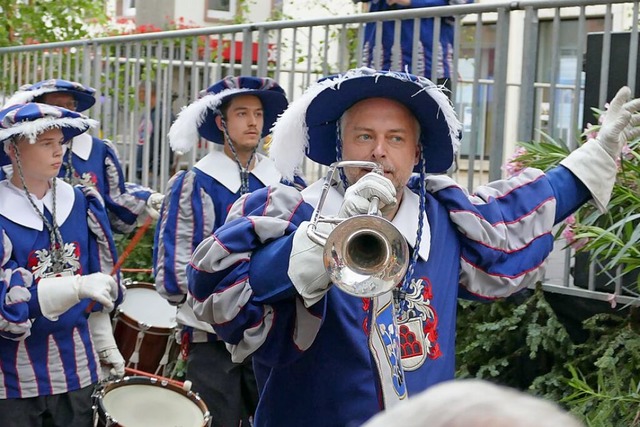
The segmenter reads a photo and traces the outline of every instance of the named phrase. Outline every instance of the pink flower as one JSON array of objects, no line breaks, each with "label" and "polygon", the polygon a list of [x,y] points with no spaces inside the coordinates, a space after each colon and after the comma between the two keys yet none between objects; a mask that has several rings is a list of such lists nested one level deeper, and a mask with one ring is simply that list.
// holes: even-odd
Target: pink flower
[{"label": "pink flower", "polygon": [[608,294],[607,299],[608,303],[609,302],[612,309],[616,307],[617,306],[616,295],[614,294]]},{"label": "pink flower", "polygon": [[594,139],[598,136],[599,126],[595,126],[590,123],[588,123],[584,132],[585,135],[588,141],[590,139]]},{"label": "pink flower", "polygon": [[562,236],[571,247],[576,251],[581,249],[590,241],[586,238],[576,239],[575,234],[575,229],[576,221],[574,216],[571,215],[564,220],[567,225],[563,231]]},{"label": "pink flower", "polygon": [[517,175],[524,169],[524,165],[520,162],[516,161],[517,158],[526,154],[527,152],[524,147],[518,147],[514,152],[507,160],[505,164],[503,165],[502,169],[506,172],[507,176],[511,177]]}]

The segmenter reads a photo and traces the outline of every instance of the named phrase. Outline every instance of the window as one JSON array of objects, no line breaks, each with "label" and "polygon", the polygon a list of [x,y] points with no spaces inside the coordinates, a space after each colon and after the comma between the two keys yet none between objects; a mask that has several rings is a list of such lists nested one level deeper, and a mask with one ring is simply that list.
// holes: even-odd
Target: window
[{"label": "window", "polygon": [[236,7],[237,0],[206,0],[206,18],[210,20],[215,20],[222,19],[224,20],[233,19],[236,13]]},{"label": "window", "polygon": [[135,16],[136,14],[136,1],[134,0],[122,0],[122,15],[125,16]]}]

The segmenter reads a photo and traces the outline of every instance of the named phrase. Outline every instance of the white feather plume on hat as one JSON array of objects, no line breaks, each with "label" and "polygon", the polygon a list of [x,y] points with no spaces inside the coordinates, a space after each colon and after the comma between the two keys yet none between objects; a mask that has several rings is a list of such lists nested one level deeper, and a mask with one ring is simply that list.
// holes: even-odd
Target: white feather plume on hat
[{"label": "white feather plume on hat", "polygon": [[305,119],[307,109],[315,97],[324,90],[335,86],[339,77],[335,79],[329,79],[313,84],[305,91],[301,97],[290,103],[287,109],[276,122],[272,128],[272,141],[269,150],[269,156],[286,179],[293,180],[295,172],[301,167],[309,142],[308,128]]},{"label": "white feather plume on hat", "polygon": [[[6,102],[2,108],[3,109],[13,105],[19,104],[23,104],[28,103],[33,101],[40,96],[48,93],[59,92],[62,90],[54,87],[43,87],[39,89],[33,90],[27,90],[23,87],[13,94]],[[31,87],[28,84],[27,87]]]},{"label": "white feather plume on hat", "polygon": [[98,125],[98,121],[87,118],[59,118],[47,117],[36,120],[19,122],[10,128],[0,130],[0,141],[5,142],[9,141],[13,137],[18,135],[25,137],[32,145],[36,140],[38,135],[47,130],[54,129],[71,128],[81,130],[83,132]]},{"label": "white feather plume on hat", "polygon": [[214,111],[218,109],[225,99],[229,96],[244,92],[251,92],[251,89],[244,89],[232,88],[213,94],[208,94],[185,107],[180,111],[175,121],[170,128],[169,133],[169,143],[173,151],[184,153],[189,152],[199,140],[200,136],[198,129],[204,122],[208,111]]}]

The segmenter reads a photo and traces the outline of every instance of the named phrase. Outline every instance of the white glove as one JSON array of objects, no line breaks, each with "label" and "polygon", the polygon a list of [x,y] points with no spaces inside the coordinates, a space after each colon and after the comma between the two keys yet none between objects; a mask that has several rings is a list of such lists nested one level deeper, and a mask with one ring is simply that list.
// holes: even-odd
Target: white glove
[{"label": "white glove", "polygon": [[[323,247],[315,243],[308,237],[307,230],[311,223],[305,221],[301,223],[294,235],[291,252],[288,273],[289,278],[304,302],[307,308],[319,301],[330,288],[330,279],[326,271],[323,260]],[[316,230],[321,234],[328,235],[334,228],[331,224],[325,223],[318,223]]]},{"label": "white glove", "polygon": [[606,212],[616,178],[617,170],[616,162],[619,158],[622,148],[627,141],[640,136],[640,113],[640,99],[629,100],[631,93],[629,87],[622,87],[610,103],[609,109],[603,118],[603,124],[596,139],[591,139],[570,154],[559,163],[570,170],[586,187],[590,192],[594,203],[601,212]]},{"label": "white glove", "polygon": [[113,277],[104,273],[99,272],[82,276],[78,275],[46,278],[41,279],[37,285],[38,299],[43,316],[52,321],[56,321],[59,316],[75,305],[79,303],[81,299],[88,298],[102,304],[106,311],[113,309],[113,301],[117,300],[118,292],[118,285]]},{"label": "white glove", "polygon": [[159,214],[165,195],[158,193],[152,193],[147,200],[146,205],[146,212],[153,220],[157,220],[159,218]]},{"label": "white glove", "polygon": [[617,93],[611,102],[608,110],[604,115],[602,125],[597,138],[602,147],[611,157],[614,161],[619,158],[622,148],[627,142],[640,136],[640,115],[637,110],[640,110],[640,99],[636,99],[629,101],[631,97],[631,91],[629,87],[623,86]]},{"label": "white glove", "polygon": [[361,214],[367,214],[370,206],[371,199],[375,196],[379,198],[379,209],[383,215],[395,206],[397,202],[396,197],[396,190],[392,182],[387,178],[377,173],[369,172],[355,183],[347,188],[344,195],[344,199],[337,216],[341,218],[346,218]]},{"label": "white glove", "polygon": [[88,318],[88,323],[93,343],[100,360],[101,368],[100,380],[106,380],[112,377],[122,378],[125,373],[125,361],[118,348],[114,338],[112,326],[110,318],[107,313],[99,312],[92,312]]}]

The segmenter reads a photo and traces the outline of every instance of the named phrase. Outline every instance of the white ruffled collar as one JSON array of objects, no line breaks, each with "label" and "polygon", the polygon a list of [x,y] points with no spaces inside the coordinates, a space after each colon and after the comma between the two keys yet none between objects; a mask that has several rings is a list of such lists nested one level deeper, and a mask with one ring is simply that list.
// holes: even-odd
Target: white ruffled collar
[{"label": "white ruffled collar", "polygon": [[[86,161],[89,157],[91,153],[93,144],[93,137],[87,133],[83,133],[73,138],[71,148],[72,146],[72,152],[77,156]],[[65,154],[68,147],[65,143]]]},{"label": "white ruffled collar", "polygon": [[[212,151],[196,163],[194,167],[205,173],[218,181],[233,193],[239,192],[241,186],[240,175],[238,171],[238,165],[230,158],[225,154],[219,151]],[[256,164],[250,173],[266,186],[275,184],[281,181],[282,176],[276,169],[272,161],[263,155],[256,153]]]},{"label": "white ruffled collar", "polygon": [[[35,212],[24,191],[14,185],[7,179],[0,181],[0,200],[2,200],[2,204],[0,204],[0,214],[13,222],[32,229],[42,231],[44,227],[43,222],[39,215]],[[60,226],[62,226],[71,213],[75,199],[75,193],[72,186],[57,178],[53,181],[56,186],[56,223]],[[32,194],[32,200],[42,214],[45,206],[49,212],[53,212],[53,192],[50,188],[42,199],[38,199]]]},{"label": "white ruffled collar", "polygon": [[[405,187],[401,204],[392,222],[405,238],[411,247],[414,247],[418,230],[419,196]],[[336,216],[343,201],[343,195],[335,188],[331,186],[325,200],[322,214],[328,216]],[[430,227],[426,214],[423,211],[423,224],[421,240],[421,245],[418,252],[420,257],[425,261],[429,258],[431,240]],[[305,201],[315,207],[321,195],[323,181],[322,178],[301,191]]]}]

